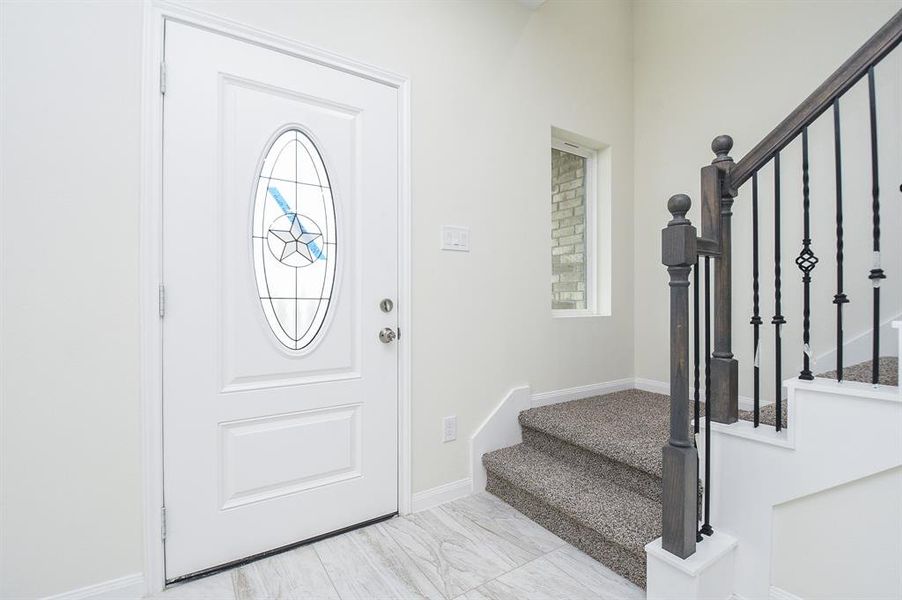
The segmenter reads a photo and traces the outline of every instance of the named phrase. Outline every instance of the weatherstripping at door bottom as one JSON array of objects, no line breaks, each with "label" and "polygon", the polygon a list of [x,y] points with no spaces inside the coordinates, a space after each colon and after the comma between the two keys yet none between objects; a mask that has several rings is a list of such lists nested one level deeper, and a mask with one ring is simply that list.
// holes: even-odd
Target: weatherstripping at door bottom
[{"label": "weatherstripping at door bottom", "polygon": [[397,516],[399,512],[395,512],[375,518],[310,538],[230,562],[175,578],[166,580],[166,586],[183,583],[203,578],[247,564],[306,545],[385,521]]}]

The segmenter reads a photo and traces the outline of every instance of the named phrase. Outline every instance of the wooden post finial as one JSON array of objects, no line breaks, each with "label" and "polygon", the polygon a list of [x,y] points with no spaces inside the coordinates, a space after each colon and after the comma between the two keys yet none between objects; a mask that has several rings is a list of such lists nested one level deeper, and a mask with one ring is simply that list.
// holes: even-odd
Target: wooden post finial
[{"label": "wooden post finial", "polygon": [[711,145],[712,150],[716,156],[712,163],[715,163],[727,161],[732,161],[732,159],[729,155],[734,143],[732,138],[728,135],[721,135],[714,138]]},{"label": "wooden post finial", "polygon": [[669,199],[667,206],[668,210],[673,216],[673,218],[669,225],[676,225],[688,222],[686,215],[691,207],[691,200],[689,196],[685,194],[676,194]]}]

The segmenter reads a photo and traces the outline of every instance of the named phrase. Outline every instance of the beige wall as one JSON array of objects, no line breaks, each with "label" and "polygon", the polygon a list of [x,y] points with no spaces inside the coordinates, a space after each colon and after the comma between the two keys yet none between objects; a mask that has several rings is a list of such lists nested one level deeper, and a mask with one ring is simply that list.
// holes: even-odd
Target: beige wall
[{"label": "beige wall", "polygon": [[[413,407],[413,489],[419,491],[468,476],[468,436],[511,387],[527,382],[540,391],[629,377],[633,373],[632,242],[633,165],[631,4],[623,2],[549,2],[535,13],[514,2],[392,2],[378,3],[201,2],[193,6],[407,75],[412,79],[413,159]],[[2,2],[2,254],[2,472],[0,596],[31,596],[55,593],[138,572],[142,568],[138,313],[139,78],[143,9],[137,2]],[[549,144],[552,125],[611,144],[613,160],[614,269],[612,317],[552,320],[550,313]],[[442,223],[470,226],[472,252],[465,254],[438,251],[439,229]],[[441,417],[454,414],[460,419],[458,441],[441,444]]]},{"label": "beige wall", "polygon": [[774,507],[772,585],[800,597],[813,600],[858,598],[872,600],[902,598],[902,468],[896,468],[786,503]]},{"label": "beige wall", "polygon": [[[857,0],[821,2],[636,2],[634,12],[635,76],[636,220],[636,314],[635,362],[637,376],[665,382],[668,378],[666,272],[660,263],[660,230],[670,218],[665,206],[670,195],[685,191],[697,202],[689,216],[698,224],[699,169],[713,158],[709,146],[714,136],[727,132],[736,140],[732,155],[738,160],[902,6],[898,0],[875,2]],[[870,170],[865,87],[858,86],[843,103],[846,234],[846,291],[852,303],[847,305],[846,340],[868,331],[870,320]],[[828,115],[811,127],[811,177],[814,250],[821,260],[812,276],[812,349],[817,356],[835,348],[833,295],[835,291],[833,200],[832,118]],[[883,313],[887,318],[902,311],[902,236],[888,234],[902,219],[902,209],[898,202],[898,166],[901,162],[899,106],[902,101],[902,54],[900,50],[878,69],[879,86],[884,236],[884,267],[889,278],[883,290]],[[801,361],[801,275],[793,262],[801,248],[801,165],[799,141],[783,152],[783,312],[789,324],[784,327],[784,378],[797,374]],[[740,393],[751,396],[750,370],[753,359],[751,328],[751,202],[749,185],[742,189],[734,207],[734,351],[740,361]],[[765,398],[773,398],[773,251],[772,170],[768,168],[761,173],[761,259],[762,379]],[[814,371],[829,371],[833,365],[824,358]]]}]

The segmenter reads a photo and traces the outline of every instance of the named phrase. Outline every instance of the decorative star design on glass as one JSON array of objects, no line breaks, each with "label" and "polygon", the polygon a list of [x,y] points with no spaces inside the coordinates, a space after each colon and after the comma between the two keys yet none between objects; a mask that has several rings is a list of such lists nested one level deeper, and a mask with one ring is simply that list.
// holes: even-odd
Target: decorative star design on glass
[{"label": "decorative star design on glass", "polygon": [[267,236],[270,249],[275,257],[284,264],[294,267],[303,267],[311,264],[323,257],[323,253],[317,241],[323,237],[308,218],[306,227],[302,221],[303,217],[297,214],[290,213],[276,220],[270,228]]}]

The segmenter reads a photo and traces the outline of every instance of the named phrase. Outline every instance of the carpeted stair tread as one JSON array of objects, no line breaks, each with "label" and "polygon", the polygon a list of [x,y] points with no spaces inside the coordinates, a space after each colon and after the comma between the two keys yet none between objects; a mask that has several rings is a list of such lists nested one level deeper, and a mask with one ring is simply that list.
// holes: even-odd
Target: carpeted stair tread
[{"label": "carpeted stair tread", "polygon": [[658,477],[662,477],[662,448],[669,436],[669,396],[635,389],[530,409],[520,413],[519,420],[522,427],[533,429]]},{"label": "carpeted stair tread", "polygon": [[[772,403],[760,407],[759,424],[762,425],[775,426],[776,420],[776,405]],[[782,406],[782,411],[781,420],[783,429],[788,427],[788,400],[784,399]],[[754,422],[754,412],[749,410],[739,410],[739,419],[745,421]]]},{"label": "carpeted stair tread", "polygon": [[[898,386],[898,357],[881,357],[878,361],[878,381],[880,385]],[[868,360],[848,367],[843,368],[843,381],[870,383],[872,375],[872,361]],[[760,409],[759,423],[764,425],[775,426],[776,420],[776,407],[774,403],[764,405]],[[788,400],[784,400],[782,408],[782,427],[788,427]],[[745,421],[754,422],[754,411],[740,410],[739,418]],[[836,370],[818,374],[817,378],[836,380]]]},{"label": "carpeted stair tread", "polygon": [[489,473],[522,490],[573,520],[598,533],[606,539],[638,556],[644,556],[644,545],[661,535],[661,505],[630,490],[621,487],[605,479],[585,473],[567,463],[523,444],[484,454],[483,463]]},{"label": "carpeted stair tread", "polygon": [[[878,359],[878,383],[882,385],[893,386],[899,386],[898,375],[898,357],[882,357]],[[866,383],[871,383],[872,371],[872,361],[867,361],[843,368],[843,380]],[[815,376],[818,378],[836,379],[836,369]]]},{"label": "carpeted stair tread", "polygon": [[628,489],[654,501],[661,503],[663,487],[661,478],[609,458],[574,445],[535,429],[522,428],[523,443],[556,459],[563,461],[585,473],[606,479],[617,485]]}]

